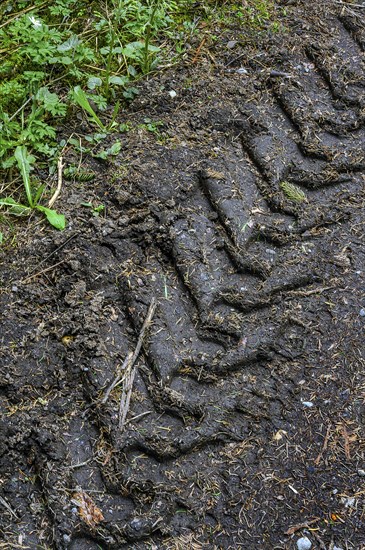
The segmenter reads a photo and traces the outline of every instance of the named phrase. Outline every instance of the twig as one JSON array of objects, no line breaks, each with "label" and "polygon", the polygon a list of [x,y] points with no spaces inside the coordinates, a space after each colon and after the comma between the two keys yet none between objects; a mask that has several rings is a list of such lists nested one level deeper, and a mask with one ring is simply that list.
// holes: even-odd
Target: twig
[{"label": "twig", "polygon": [[123,431],[127,414],[128,414],[130,401],[136,370],[135,368],[131,368],[129,372],[125,375],[122,391],[119,408],[119,429]]},{"label": "twig", "polygon": [[83,462],[75,464],[72,465],[72,464],[67,468],[71,469],[74,469],[82,467],[89,464],[90,463],[95,459],[92,457]]},{"label": "twig", "polygon": [[60,245],[53,251],[49,254],[34,267],[28,274],[26,278],[26,279],[38,268],[49,259],[56,254],[67,244],[74,238],[79,234],[75,233],[69,237]]},{"label": "twig", "polygon": [[115,377],[110,385],[105,392],[103,397],[100,402],[100,403],[105,404],[107,401],[109,397],[111,392],[117,385],[121,380],[121,372],[125,371],[130,361],[133,353],[129,352],[126,357],[122,365],[117,369],[117,373]]},{"label": "twig", "polygon": [[112,390],[119,384],[123,382],[127,379],[134,364],[138,357],[140,350],[142,346],[145,333],[148,327],[152,320],[157,304],[155,298],[152,298],[150,305],[139,336],[134,352],[129,352],[122,365],[118,370],[118,372],[116,376],[110,385],[105,392],[103,397],[100,402],[105,405],[109,397]]},{"label": "twig", "polygon": [[334,0],[335,3],[341,5],[341,6],[349,8],[349,9],[353,7],[361,8],[365,8],[365,4],[348,4],[340,0]]},{"label": "twig", "polygon": [[344,440],[344,447],[346,459],[349,460],[351,459],[350,446],[350,441],[348,433],[345,425],[343,425],[342,428],[342,433]]},{"label": "twig", "polygon": [[40,271],[21,280],[20,282],[23,284],[38,276],[43,274],[47,272],[64,263],[64,260],[61,260],[61,261]]},{"label": "twig", "polygon": [[193,59],[191,63],[194,64],[196,63],[199,56],[202,48],[204,45],[206,41],[207,37],[204,37],[197,49]]},{"label": "twig", "polygon": [[52,207],[57,199],[61,191],[62,185],[62,176],[63,162],[63,158],[61,155],[58,160],[58,183],[57,188],[55,192],[51,198],[48,204],[49,208],[53,208]]},{"label": "twig", "polygon": [[319,519],[321,519],[317,517],[312,520],[299,524],[293,526],[288,529],[284,534],[289,535],[291,535],[295,533],[295,532],[304,528],[308,528],[308,526],[314,523],[318,522]]},{"label": "twig", "polygon": [[19,519],[17,514],[15,512],[3,497],[0,496],[0,502],[10,513],[13,516],[17,519]]},{"label": "twig", "polygon": [[319,544],[320,549],[322,550],[326,550],[326,546],[325,544],[318,534],[313,530],[311,530],[311,535],[315,537]]},{"label": "twig", "polygon": [[[16,13],[16,14],[12,16],[3,23],[0,25],[0,29],[12,22],[13,20],[18,18],[22,15],[34,9],[35,9],[36,5],[32,5],[28,7]],[[47,5],[47,2],[44,2],[44,3],[36,7],[39,9],[40,9]]]},{"label": "twig", "polygon": [[9,122],[13,120],[19,113],[20,112],[24,109],[27,104],[35,98],[32,96],[30,97],[29,97],[17,111],[9,118]]},{"label": "twig", "polygon": [[119,412],[119,429],[123,430],[128,412],[136,370],[134,366],[137,359],[144,340],[145,333],[150,324],[151,324],[156,307],[156,302],[155,298],[152,298],[148,311],[139,336],[135,350],[128,365],[126,374],[123,378],[124,385],[120,401]]},{"label": "twig", "polygon": [[327,431],[325,436],[323,445],[322,449],[315,460],[314,462],[316,466],[317,465],[319,464],[322,458],[324,453],[327,449],[331,426],[330,425],[327,427]]},{"label": "twig", "polygon": [[139,414],[129,419],[125,424],[126,425],[134,421],[147,415],[152,413],[152,411],[146,411],[144,412]]},{"label": "twig", "polygon": [[290,293],[295,295],[298,296],[309,296],[314,294],[323,292],[330,289],[334,288],[333,286],[329,286],[329,287],[316,288],[308,291],[300,291],[295,290],[289,291]]}]

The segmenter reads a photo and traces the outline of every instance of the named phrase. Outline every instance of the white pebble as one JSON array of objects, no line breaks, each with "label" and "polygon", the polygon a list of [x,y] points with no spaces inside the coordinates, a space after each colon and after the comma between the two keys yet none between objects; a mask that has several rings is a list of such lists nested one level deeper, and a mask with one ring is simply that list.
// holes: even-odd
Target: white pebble
[{"label": "white pebble", "polygon": [[298,538],[297,545],[298,550],[310,550],[312,546],[312,544],[310,540],[306,537],[303,537],[299,539]]},{"label": "white pebble", "polygon": [[172,99],[176,97],[177,96],[177,92],[175,90],[171,90],[168,92],[170,96]]},{"label": "white pebble", "polygon": [[345,507],[348,508],[353,507],[355,503],[355,499],[354,497],[350,497],[346,499],[345,503]]},{"label": "white pebble", "polygon": [[309,408],[314,406],[313,402],[307,401],[302,401],[302,403],[304,406]]}]

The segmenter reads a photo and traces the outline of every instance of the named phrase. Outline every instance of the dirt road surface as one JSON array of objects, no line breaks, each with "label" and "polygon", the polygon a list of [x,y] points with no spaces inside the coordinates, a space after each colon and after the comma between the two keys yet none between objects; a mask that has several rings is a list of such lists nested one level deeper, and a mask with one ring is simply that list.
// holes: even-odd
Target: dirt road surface
[{"label": "dirt road surface", "polygon": [[[364,332],[365,314],[364,199],[365,143],[364,8],[333,2],[282,2],[281,31],[253,37],[243,29],[229,28],[214,41],[207,40],[186,64],[160,72],[142,84],[140,96],[120,116],[132,129],[120,135],[123,149],[113,164],[86,160],[96,178],[86,182],[65,179],[57,207],[68,216],[68,228],[60,234],[34,221],[17,225],[17,247],[3,251],[1,259],[0,406],[0,548],[93,550],[102,549],[296,549],[306,537],[314,549],[365,549],[365,411]],[[157,304],[143,335],[141,330],[152,303]],[[80,205],[84,202],[106,206],[102,213]],[[130,359],[138,342],[142,345],[134,365]],[[119,374],[119,385],[109,388]]]}]

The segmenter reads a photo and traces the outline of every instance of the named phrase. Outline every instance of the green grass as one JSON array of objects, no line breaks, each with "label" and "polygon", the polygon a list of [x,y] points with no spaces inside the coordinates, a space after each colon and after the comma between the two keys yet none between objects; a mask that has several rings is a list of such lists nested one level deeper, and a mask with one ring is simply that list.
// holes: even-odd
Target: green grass
[{"label": "green grass", "polygon": [[[94,153],[96,146],[113,131],[123,131],[122,125],[117,120],[124,105],[138,95],[137,80],[162,66],[176,62],[184,53],[191,37],[201,32],[200,25],[204,20],[206,32],[207,25],[220,24],[223,29],[229,24],[245,24],[258,31],[275,21],[275,9],[272,0],[222,1],[204,0],[198,4],[193,0],[108,0],[104,2],[85,0],[55,0],[51,2],[40,0],[5,0],[0,5],[0,182],[0,207],[15,215],[26,215],[34,211],[42,213],[53,226],[62,229],[65,225],[60,214],[44,205],[54,192],[49,185],[40,185],[46,169],[52,177],[56,175],[59,160],[65,148],[73,148],[78,155],[91,154],[103,161],[114,158],[120,150],[119,141]],[[97,132],[92,136],[83,136],[80,141],[72,137],[66,141],[59,138],[58,127],[74,115],[76,110],[82,110]],[[146,130],[158,134],[158,123],[146,122]]]}]

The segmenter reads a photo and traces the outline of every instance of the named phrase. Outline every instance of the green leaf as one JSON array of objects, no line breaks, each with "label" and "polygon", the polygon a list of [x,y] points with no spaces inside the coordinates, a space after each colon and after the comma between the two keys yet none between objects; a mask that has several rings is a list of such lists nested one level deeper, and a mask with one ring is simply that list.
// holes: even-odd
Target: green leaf
[{"label": "green leaf", "polygon": [[66,111],[66,105],[60,101],[58,95],[49,91],[48,87],[44,86],[39,89],[36,96],[37,101],[43,104],[45,110],[49,112],[54,115],[65,115]]},{"label": "green leaf", "polygon": [[0,204],[1,206],[6,205],[13,205],[17,204],[15,200],[10,197],[6,197],[1,199],[0,200]]},{"label": "green leaf", "polygon": [[81,42],[77,35],[72,35],[70,38],[58,46],[57,49],[58,51],[63,53],[71,50],[76,48]]},{"label": "green leaf", "polygon": [[66,223],[65,216],[62,214],[56,213],[58,212],[54,210],[37,204],[36,208],[40,211],[44,213],[49,223],[54,227],[59,230],[61,230],[65,229]]},{"label": "green leaf", "polygon": [[109,83],[112,84],[120,86],[124,86],[129,82],[129,78],[126,76],[122,77],[116,76],[111,76],[109,79]]},{"label": "green leaf", "polygon": [[8,157],[5,161],[2,161],[1,165],[3,169],[7,169],[11,167],[15,164],[16,160],[14,156],[10,156],[12,157]]},{"label": "green leaf", "polygon": [[155,53],[160,52],[160,47],[149,44],[148,47],[148,51],[151,52]]},{"label": "green leaf", "polygon": [[24,205],[18,203],[13,199],[10,197],[5,197],[7,198],[0,199],[0,206],[5,206],[10,207],[8,211],[10,214],[20,216],[20,215],[29,214],[31,209],[28,207]]},{"label": "green leaf", "polygon": [[3,234],[4,233],[0,232],[0,246],[3,242]]},{"label": "green leaf", "polygon": [[123,55],[127,58],[137,59],[141,56],[141,52],[144,48],[144,43],[142,42],[137,41],[128,44],[124,47],[122,51]]},{"label": "green leaf", "polygon": [[87,85],[90,90],[94,90],[95,88],[100,86],[102,85],[102,81],[101,78],[92,76],[88,80]]},{"label": "green leaf", "polygon": [[32,169],[32,165],[35,161],[35,157],[29,154],[25,146],[17,146],[14,155],[17,161],[22,177],[23,181],[29,206],[33,209],[34,205],[32,194],[29,174]]},{"label": "green leaf", "polygon": [[139,90],[137,88],[133,87],[128,87],[123,93],[123,97],[124,97],[129,100],[133,100],[135,96],[139,94]]},{"label": "green leaf", "polygon": [[72,58],[71,58],[68,56],[63,56],[60,58],[60,62],[65,65],[71,65],[73,62]]},{"label": "green leaf", "polygon": [[120,141],[116,141],[108,150],[109,154],[114,156],[118,154],[120,151],[122,147],[122,145]]},{"label": "green leaf", "polygon": [[106,130],[104,125],[94,111],[91,106],[85,93],[80,86],[76,86],[73,90],[73,96],[76,101],[86,112],[90,114],[95,123],[99,126],[99,129]]}]

